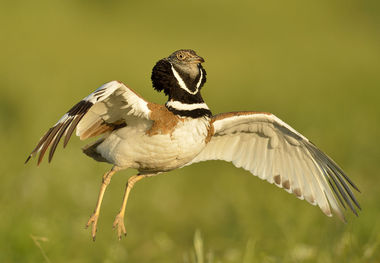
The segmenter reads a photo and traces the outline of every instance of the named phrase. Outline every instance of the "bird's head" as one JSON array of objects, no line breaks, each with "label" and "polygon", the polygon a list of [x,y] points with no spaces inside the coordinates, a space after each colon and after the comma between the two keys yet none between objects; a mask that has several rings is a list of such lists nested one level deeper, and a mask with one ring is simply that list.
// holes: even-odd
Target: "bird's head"
[{"label": "bird's head", "polygon": [[193,65],[197,65],[204,62],[204,60],[202,57],[198,56],[194,50],[186,49],[188,50],[182,49],[177,51],[176,51],[170,55],[167,59],[168,61],[173,63],[178,66],[183,67],[189,70],[190,71],[194,69],[196,67]]},{"label": "bird's head", "polygon": [[203,57],[198,56],[195,51],[188,49],[182,49],[176,51],[169,56],[158,61],[152,71],[152,76],[151,76],[153,87],[158,91],[164,91],[165,94],[169,96],[169,99],[180,100],[180,101],[189,100],[189,97],[193,97],[193,101],[196,97],[200,97],[199,91],[206,81],[206,73],[201,65],[204,61]]}]

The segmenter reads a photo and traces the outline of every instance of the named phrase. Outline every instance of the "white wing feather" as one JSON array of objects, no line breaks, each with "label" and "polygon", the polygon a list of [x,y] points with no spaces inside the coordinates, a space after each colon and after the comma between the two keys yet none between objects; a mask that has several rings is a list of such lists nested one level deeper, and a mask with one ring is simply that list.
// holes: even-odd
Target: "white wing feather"
[{"label": "white wing feather", "polygon": [[41,162],[46,151],[50,146],[49,159],[50,163],[57,145],[62,137],[65,137],[64,142],[64,147],[67,144],[75,128],[77,128],[76,135],[83,139],[99,135],[108,131],[114,125],[119,125],[129,118],[139,118],[148,120],[150,111],[148,107],[148,103],[133,91],[119,81],[111,81],[101,86],[70,109],[53,127],[48,130],[28,157],[26,162],[33,156],[39,153],[38,164]]},{"label": "white wing feather", "polygon": [[212,121],[214,133],[204,150],[189,164],[209,160],[223,160],[231,162],[237,167],[242,167],[262,179],[274,184],[290,193],[294,193],[298,198],[303,199],[314,205],[318,205],[326,215],[331,216],[333,210],[344,221],[344,217],[341,207],[347,204],[356,215],[354,204],[360,209],[359,205],[351,191],[349,185],[358,190],[336,163],[315,146],[305,137],[275,116],[267,113],[241,112],[239,113],[227,113],[214,116]]}]

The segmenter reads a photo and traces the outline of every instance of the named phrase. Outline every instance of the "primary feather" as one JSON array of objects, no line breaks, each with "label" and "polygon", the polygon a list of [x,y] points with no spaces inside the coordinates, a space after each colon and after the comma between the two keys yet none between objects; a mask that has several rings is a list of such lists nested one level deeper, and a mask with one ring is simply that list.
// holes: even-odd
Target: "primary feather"
[{"label": "primary feather", "polygon": [[76,135],[82,139],[86,139],[92,137],[111,131],[116,127],[120,127],[128,117],[142,118],[148,120],[150,111],[147,105],[148,103],[139,96],[132,90],[127,87],[122,83],[118,81],[112,81],[103,85],[75,105],[51,128],[50,128],[40,140],[35,148],[28,157],[26,163],[33,156],[39,153],[38,164],[40,164],[45,154],[50,145],[49,162],[51,161],[57,146],[61,138],[64,137],[64,147],[66,146],[75,128],[77,128]]},{"label": "primary feather", "polygon": [[187,165],[198,162],[210,160],[222,160],[231,162],[237,167],[241,167],[262,179],[274,184],[290,193],[294,193],[299,199],[304,199],[314,205],[318,205],[326,215],[331,216],[333,210],[341,219],[345,220],[339,201],[345,208],[345,203],[357,215],[356,207],[361,209],[350,189],[350,186],[357,190],[358,189],[335,162],[320,150],[305,137],[275,116],[269,113],[247,112],[236,112],[234,113],[225,113],[214,116],[211,121],[213,128],[213,136],[202,152]]}]

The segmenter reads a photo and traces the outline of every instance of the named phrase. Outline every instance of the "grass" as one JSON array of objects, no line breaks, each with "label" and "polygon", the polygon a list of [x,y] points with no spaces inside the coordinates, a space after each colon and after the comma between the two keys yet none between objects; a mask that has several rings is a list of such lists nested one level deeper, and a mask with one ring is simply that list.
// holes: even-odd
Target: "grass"
[{"label": "grass", "polygon": [[[0,13],[1,40],[0,45],[0,179],[0,262],[105,262],[245,262],[379,262],[380,196],[378,189],[380,116],[379,97],[380,71],[380,7],[377,1],[324,1],[306,2],[297,0],[283,2],[221,1],[217,3],[197,0],[180,3],[169,0],[151,1],[3,1]],[[41,135],[75,103],[105,82],[115,79],[121,80],[149,101],[164,102],[164,96],[153,91],[149,77],[154,62],[180,48],[194,48],[204,59],[208,77],[203,96],[214,113],[242,110],[271,111],[309,138],[338,162],[361,190],[358,199],[364,209],[357,218],[348,212],[348,224],[343,224],[335,218],[327,218],[316,208],[228,163],[218,162],[201,163],[139,182],[131,194],[126,215],[127,238],[119,242],[111,226],[120,206],[126,180],[137,171],[123,171],[114,177],[106,193],[99,221],[96,243],[91,241],[90,234],[84,227],[94,207],[102,174],[109,169],[108,165],[96,163],[82,154],[79,148],[85,144],[74,137],[65,150],[59,146],[52,164],[22,164]]]},{"label": "grass", "polygon": [[46,255],[45,251],[42,247],[41,242],[48,242],[49,240],[45,237],[38,237],[31,235],[30,236],[34,243],[39,249],[45,261],[45,262],[49,263],[51,262],[47,255]]},{"label": "grass", "polygon": [[[212,248],[207,248],[204,239],[201,234],[200,230],[196,230],[194,235],[193,248],[190,252],[184,254],[183,259],[183,263],[209,263],[232,262],[250,263],[259,262],[335,262],[337,257],[341,258],[342,256],[350,254],[352,250],[358,250],[356,237],[349,233],[343,234],[336,244],[336,246],[332,248],[335,252],[334,256],[322,252],[319,247],[315,247],[304,243],[298,243],[293,246],[280,258],[270,253],[264,253],[257,251],[256,247],[257,243],[253,238],[247,240],[245,247],[239,248],[226,248],[225,250],[218,253],[213,251]],[[358,254],[352,257],[347,257],[348,262],[368,262],[373,260],[379,245],[379,239],[377,238],[375,242],[365,246],[362,254]]]}]

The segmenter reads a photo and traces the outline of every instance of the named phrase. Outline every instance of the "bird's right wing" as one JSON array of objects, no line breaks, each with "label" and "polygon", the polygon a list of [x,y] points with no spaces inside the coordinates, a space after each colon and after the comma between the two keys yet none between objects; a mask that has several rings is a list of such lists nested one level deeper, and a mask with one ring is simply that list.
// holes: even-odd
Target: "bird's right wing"
[{"label": "bird's right wing", "polygon": [[347,204],[356,215],[354,204],[361,209],[350,188],[358,189],[333,160],[320,150],[305,137],[272,114],[252,112],[236,112],[216,115],[211,121],[211,139],[204,149],[191,163],[209,160],[223,160],[231,162],[237,167],[242,167],[257,176],[284,189],[290,193],[294,193],[298,198],[303,199],[314,205],[318,205],[326,215],[332,216],[330,208],[344,221],[344,217],[339,202],[344,208]]},{"label": "bird's right wing", "polygon": [[35,148],[28,157],[26,162],[32,157],[39,153],[38,164],[41,162],[46,151],[50,146],[49,159],[50,162],[61,138],[64,137],[64,147],[66,146],[75,128],[77,128],[76,134],[82,140],[102,134],[113,130],[117,128],[125,126],[128,118],[135,118],[149,120],[150,110],[148,106],[148,102],[143,99],[132,90],[119,81],[112,81],[103,85],[72,107],[54,126],[50,128],[40,140]]}]

